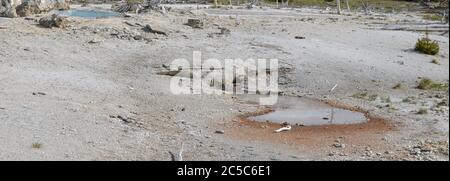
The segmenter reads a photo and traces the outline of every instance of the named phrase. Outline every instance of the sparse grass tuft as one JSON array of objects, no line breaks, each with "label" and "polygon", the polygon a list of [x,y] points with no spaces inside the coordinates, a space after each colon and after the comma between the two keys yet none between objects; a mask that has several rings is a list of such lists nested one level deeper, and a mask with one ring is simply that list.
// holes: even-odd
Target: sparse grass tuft
[{"label": "sparse grass tuft", "polygon": [[414,100],[417,98],[410,96],[405,98],[402,100],[403,103],[416,104],[416,102]]},{"label": "sparse grass tuft", "polygon": [[415,50],[422,53],[430,55],[434,55],[438,54],[440,49],[439,45],[437,41],[434,41],[426,37],[418,40],[415,46]]},{"label": "sparse grass tuft", "polygon": [[393,85],[393,89],[400,89],[404,86],[400,83],[396,84],[394,87]]},{"label": "sparse grass tuft", "polygon": [[441,21],[443,18],[443,16],[439,14],[425,14],[423,16],[422,14],[422,18],[425,20],[436,21]]},{"label": "sparse grass tuft", "polygon": [[32,148],[36,149],[40,149],[42,146],[42,144],[38,142],[36,142],[32,144]]},{"label": "sparse grass tuft", "polygon": [[124,1],[128,4],[140,4],[144,3],[144,0],[126,0]]},{"label": "sparse grass tuft", "polygon": [[418,89],[427,90],[448,90],[449,86],[448,83],[439,83],[435,82],[430,79],[426,78],[424,78],[419,82]]},{"label": "sparse grass tuft", "polygon": [[[387,11],[392,11],[393,9],[398,10],[406,9],[410,9],[413,7],[418,6],[418,3],[414,2],[403,1],[393,0],[364,0],[364,2],[374,8],[374,10]],[[294,6],[299,7],[297,6],[322,7],[335,7],[336,5],[336,1],[334,0],[293,0],[289,1],[289,6]],[[353,11],[362,8],[362,1],[353,0],[349,0],[349,5]],[[264,0],[264,2],[273,4],[276,3],[276,0]],[[341,6],[344,10],[346,6],[345,1],[341,0]]]},{"label": "sparse grass tuft", "polygon": [[366,92],[360,92],[362,93],[357,93],[353,95],[352,96],[352,97],[365,100],[371,101],[375,101],[378,97],[379,96],[375,94],[371,95],[370,95]]},{"label": "sparse grass tuft", "polygon": [[431,89],[431,85],[433,84],[433,81],[429,79],[422,79],[419,83],[418,87],[416,87],[423,90],[427,90]]},{"label": "sparse grass tuft", "polygon": [[392,103],[390,96],[388,96],[384,98],[381,100],[386,103]]},{"label": "sparse grass tuft", "polygon": [[368,98],[369,101],[375,101],[378,97],[378,95],[374,94],[375,95],[370,95]]},{"label": "sparse grass tuft", "polygon": [[436,106],[439,107],[447,106],[448,108],[448,101],[444,100],[438,103],[437,104]]},{"label": "sparse grass tuft", "polygon": [[426,108],[420,108],[417,113],[418,114],[422,115],[427,114],[428,114],[428,109]]},{"label": "sparse grass tuft", "polygon": [[437,65],[441,65],[439,61],[440,60],[434,59],[430,62]]},{"label": "sparse grass tuft", "polygon": [[367,92],[363,92],[361,93],[357,93],[353,95],[352,96],[352,97],[360,99],[363,99],[368,96],[368,93]]}]

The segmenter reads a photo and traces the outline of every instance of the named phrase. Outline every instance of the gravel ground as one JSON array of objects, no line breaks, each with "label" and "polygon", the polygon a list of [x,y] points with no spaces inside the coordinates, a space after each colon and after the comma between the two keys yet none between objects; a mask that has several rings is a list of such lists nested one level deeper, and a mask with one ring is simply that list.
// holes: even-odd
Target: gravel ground
[{"label": "gravel ground", "polygon": [[[449,119],[448,110],[448,91],[420,90],[416,87],[421,78],[427,77],[434,81],[449,84],[449,35],[430,34],[430,38],[438,41],[442,51],[436,56],[423,55],[413,50],[415,42],[424,34],[419,32],[382,30],[382,25],[405,23],[412,24],[427,23],[412,12],[393,14],[377,14],[370,16],[358,14],[338,16],[325,11],[309,9],[213,9],[171,5],[170,11],[103,19],[69,18],[71,27],[64,29],[39,27],[36,17],[10,19],[0,18],[0,42],[0,160],[171,160],[170,152],[177,153],[183,144],[183,160],[448,160]],[[337,127],[333,126],[295,128],[290,132],[275,134],[271,133],[281,125],[249,122],[242,117],[263,111],[266,107],[240,100],[232,95],[173,95],[170,91],[170,76],[157,74],[177,58],[191,59],[193,51],[201,51],[203,59],[214,58],[221,60],[228,58],[278,58],[284,71],[280,76],[280,96],[302,96],[367,111],[374,120],[365,125]],[[186,26],[188,18],[197,18],[204,22],[204,28],[199,29]],[[148,24],[154,29],[167,33],[168,36],[144,32],[141,25]],[[328,91],[335,84],[339,85],[331,96]],[[220,28],[227,28],[231,33],[221,34]],[[421,109],[427,109],[427,114],[416,114]],[[440,65],[430,63],[434,59],[439,60]],[[401,89],[392,89],[401,82]],[[295,39],[298,35],[305,39]]]}]

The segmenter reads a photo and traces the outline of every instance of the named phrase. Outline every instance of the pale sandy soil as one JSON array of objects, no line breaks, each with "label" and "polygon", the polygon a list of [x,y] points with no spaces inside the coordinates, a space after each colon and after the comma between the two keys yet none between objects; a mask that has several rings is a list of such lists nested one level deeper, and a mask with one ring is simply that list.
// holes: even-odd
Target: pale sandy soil
[{"label": "pale sandy soil", "polygon": [[[317,10],[303,9],[283,10],[261,9],[246,10],[192,9],[177,7],[166,13],[157,12],[125,18],[92,19],[71,18],[71,27],[64,29],[48,29],[38,26],[36,21],[22,18],[12,19],[0,18],[0,47],[0,146],[0,160],[171,160],[169,152],[177,152],[184,142],[184,160],[448,160],[448,134],[449,128],[448,91],[423,91],[415,88],[421,77],[427,77],[435,81],[449,83],[449,35],[431,34],[431,38],[439,42],[442,51],[436,57],[413,52],[415,41],[424,34],[418,32],[381,30],[382,25],[404,23],[424,23],[417,14],[409,13],[366,16],[362,15],[340,16]],[[169,89],[170,76],[158,75],[165,65],[178,58],[191,58],[194,50],[202,52],[204,59],[215,58],[222,60],[226,58],[278,58],[283,69],[290,70],[281,74],[280,87],[283,95],[311,97],[345,107],[368,112],[374,121],[361,125],[313,127],[295,127],[292,131],[278,134],[271,133],[281,125],[250,122],[242,117],[264,111],[265,107],[243,101],[231,95],[193,95],[173,96]],[[155,29],[167,32],[168,36],[145,33],[140,26],[130,26],[124,22],[150,25]],[[198,18],[205,22],[205,29],[194,29],[185,25],[188,18]],[[230,35],[217,35],[219,26],[231,30]],[[365,93],[377,99],[357,98],[353,95]],[[415,114],[421,108],[428,108],[428,115]],[[340,85],[332,95],[327,91],[336,84]],[[344,148],[334,146],[335,142],[344,143]],[[408,97],[413,97],[413,103],[402,101]],[[391,89],[398,83],[404,86],[400,89]],[[119,116],[128,118],[129,123],[119,120]],[[135,35],[141,35],[143,40],[133,40]],[[437,58],[442,65],[430,63]],[[114,32],[129,38],[117,38]],[[442,107],[435,106],[442,101],[447,102]],[[216,130],[223,130],[225,134],[216,134]],[[294,39],[302,35],[307,39]]]}]

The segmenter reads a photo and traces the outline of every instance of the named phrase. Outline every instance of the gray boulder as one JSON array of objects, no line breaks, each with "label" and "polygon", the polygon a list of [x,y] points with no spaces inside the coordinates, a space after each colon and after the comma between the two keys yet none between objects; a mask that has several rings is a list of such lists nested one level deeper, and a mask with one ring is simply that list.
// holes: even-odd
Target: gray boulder
[{"label": "gray boulder", "polygon": [[69,23],[69,22],[66,17],[60,16],[56,14],[52,14],[54,15],[44,17],[39,20],[39,24],[44,27],[49,28],[56,27],[60,28],[64,28],[68,27]]},{"label": "gray boulder", "polygon": [[21,0],[0,0],[0,17],[17,17],[17,14],[15,8],[17,5],[21,4]]},{"label": "gray boulder", "polygon": [[70,0],[0,0],[1,1],[0,6],[0,17],[21,17],[48,12],[54,9],[70,9]]}]

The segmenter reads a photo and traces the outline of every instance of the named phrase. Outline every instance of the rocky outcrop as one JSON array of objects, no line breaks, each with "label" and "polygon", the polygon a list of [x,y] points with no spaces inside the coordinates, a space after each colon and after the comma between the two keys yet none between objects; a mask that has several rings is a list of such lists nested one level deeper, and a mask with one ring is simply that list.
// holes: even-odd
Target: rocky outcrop
[{"label": "rocky outcrop", "polygon": [[159,4],[163,1],[161,0],[122,0],[112,5],[112,9],[117,12],[125,13],[128,12],[133,12],[137,13],[142,12],[147,12],[151,10],[156,10],[160,8]]},{"label": "rocky outcrop", "polygon": [[54,9],[70,9],[69,2],[71,0],[0,0],[1,1],[0,10],[0,16],[7,17],[22,17],[46,12],[50,11]]},{"label": "rocky outcrop", "polygon": [[15,8],[18,5],[22,3],[21,0],[0,0],[0,17],[17,17],[17,14]]},{"label": "rocky outcrop", "polygon": [[39,24],[44,27],[49,28],[56,27],[60,28],[64,28],[68,27],[69,23],[69,22],[66,17],[63,17],[56,14],[52,14],[54,15],[44,17],[39,20]]}]

